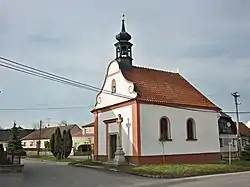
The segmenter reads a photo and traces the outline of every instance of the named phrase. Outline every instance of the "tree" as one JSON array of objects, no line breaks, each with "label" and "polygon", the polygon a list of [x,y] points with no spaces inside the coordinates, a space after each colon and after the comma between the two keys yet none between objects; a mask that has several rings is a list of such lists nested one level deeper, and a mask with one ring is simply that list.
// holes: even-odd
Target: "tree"
[{"label": "tree", "polygon": [[66,120],[62,120],[61,123],[61,125],[67,126],[67,121]]},{"label": "tree", "polygon": [[55,134],[53,133],[50,139],[50,144],[49,142],[50,148],[50,150],[54,157],[55,155],[56,157],[55,152]]},{"label": "tree", "polygon": [[35,123],[33,124],[32,125],[33,129],[39,129],[39,123]]},{"label": "tree", "polygon": [[15,155],[20,156],[24,156],[25,154],[25,152],[22,146],[21,140],[19,138],[18,132],[18,128],[16,127],[16,123],[14,122],[13,128],[11,130],[11,135],[10,139],[8,143],[7,149],[7,153],[10,155],[12,155],[12,161],[13,163],[13,159]]},{"label": "tree", "polygon": [[45,151],[45,155],[48,153],[46,152],[50,150],[50,143],[51,142],[47,141],[44,143]]},{"label": "tree", "polygon": [[70,155],[72,147],[72,137],[69,129],[68,131],[65,130],[63,131],[63,135],[61,135],[60,129],[58,126],[56,130],[52,135],[50,141],[50,149],[54,157],[58,158],[56,159],[61,159],[66,158]]},{"label": "tree", "polygon": [[72,150],[72,146],[73,142],[70,130],[66,131],[64,129],[64,133],[62,134],[64,134],[63,138],[64,144],[64,157],[67,158],[70,154]]},{"label": "tree", "polygon": [[244,151],[242,153],[241,158],[245,160],[249,160],[250,162],[250,136],[248,136],[248,143],[245,147]]},{"label": "tree", "polygon": [[55,133],[55,140],[54,149],[55,149],[54,151],[57,159],[62,159],[62,155],[64,154],[62,154],[63,146],[63,140],[61,134],[60,129],[61,128],[57,127]]}]

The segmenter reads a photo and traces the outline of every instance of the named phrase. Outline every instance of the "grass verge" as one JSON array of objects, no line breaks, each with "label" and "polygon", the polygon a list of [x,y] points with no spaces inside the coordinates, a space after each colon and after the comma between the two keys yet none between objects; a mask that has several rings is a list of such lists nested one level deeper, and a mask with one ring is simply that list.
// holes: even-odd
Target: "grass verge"
[{"label": "grass verge", "polygon": [[76,162],[76,160],[72,158],[68,158],[62,159],[61,160],[57,159],[53,156],[41,156],[34,155],[30,156],[26,156],[29,158],[33,158],[43,160],[49,161],[62,162]]},{"label": "grass verge", "polygon": [[235,161],[230,165],[229,165],[225,162],[210,164],[185,164],[177,165],[179,164],[159,165],[150,165],[140,166],[133,168],[133,172],[137,174],[146,175],[162,176],[165,178],[172,178],[185,177],[194,176],[207,175],[214,174],[229,173],[246,171],[250,171],[250,162],[246,161]]},{"label": "grass verge", "polygon": [[232,165],[229,165],[225,162],[216,163],[208,164],[174,164],[156,165],[130,166],[117,166],[119,167],[112,166],[98,162],[93,161],[89,160],[85,160],[83,161],[75,161],[74,164],[86,166],[100,166],[104,169],[114,169],[117,171],[133,174],[151,177],[170,178],[175,178],[186,177],[206,175],[214,174],[229,173],[246,171],[250,171],[250,162],[248,161],[233,161]]}]

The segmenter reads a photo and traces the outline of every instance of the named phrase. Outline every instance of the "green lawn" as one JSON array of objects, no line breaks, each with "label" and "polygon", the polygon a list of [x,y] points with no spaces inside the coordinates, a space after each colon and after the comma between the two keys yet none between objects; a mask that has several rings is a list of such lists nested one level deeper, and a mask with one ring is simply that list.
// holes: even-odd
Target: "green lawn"
[{"label": "green lawn", "polygon": [[152,175],[163,176],[167,178],[185,177],[190,176],[195,176],[212,174],[227,173],[245,171],[250,171],[250,162],[248,161],[234,161],[233,160],[232,165],[228,165],[228,163],[227,162],[223,162],[208,164],[173,164],[157,165],[153,165],[131,166],[118,166],[120,167],[109,166],[101,163],[88,160],[83,160],[85,161],[78,161],[74,162],[75,164],[84,165],[99,166],[103,166],[104,169],[108,169],[113,168],[123,172],[142,175]]},{"label": "green lawn", "polygon": [[250,162],[246,161],[235,161],[231,164],[233,165],[228,165],[228,164],[224,162],[220,163],[206,164],[183,164],[177,165],[179,164],[158,165],[147,165],[135,167],[133,168],[133,172],[138,174],[142,174],[159,175],[167,177],[180,177],[191,176],[206,175],[211,174],[228,173],[232,172],[249,171],[250,169]]}]

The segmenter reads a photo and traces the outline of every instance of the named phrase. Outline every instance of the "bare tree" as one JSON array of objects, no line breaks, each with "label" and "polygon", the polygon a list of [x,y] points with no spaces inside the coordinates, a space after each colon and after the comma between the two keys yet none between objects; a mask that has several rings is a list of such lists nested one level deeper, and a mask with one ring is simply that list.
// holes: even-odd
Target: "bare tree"
[{"label": "bare tree", "polygon": [[63,125],[67,126],[67,121],[66,120],[62,120],[61,123],[61,125]]},{"label": "bare tree", "polygon": [[32,125],[33,129],[39,129],[39,123],[33,123]]}]

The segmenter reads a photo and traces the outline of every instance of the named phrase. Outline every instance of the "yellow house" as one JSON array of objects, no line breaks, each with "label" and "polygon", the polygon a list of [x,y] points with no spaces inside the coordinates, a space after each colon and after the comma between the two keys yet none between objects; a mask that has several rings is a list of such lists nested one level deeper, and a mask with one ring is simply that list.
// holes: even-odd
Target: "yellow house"
[{"label": "yellow house", "polygon": [[93,123],[89,123],[89,124],[81,126],[82,131],[79,131],[73,134],[72,133],[73,143],[73,149],[76,151],[85,152],[89,150],[91,144],[91,147],[93,147],[94,141],[94,127]]}]

